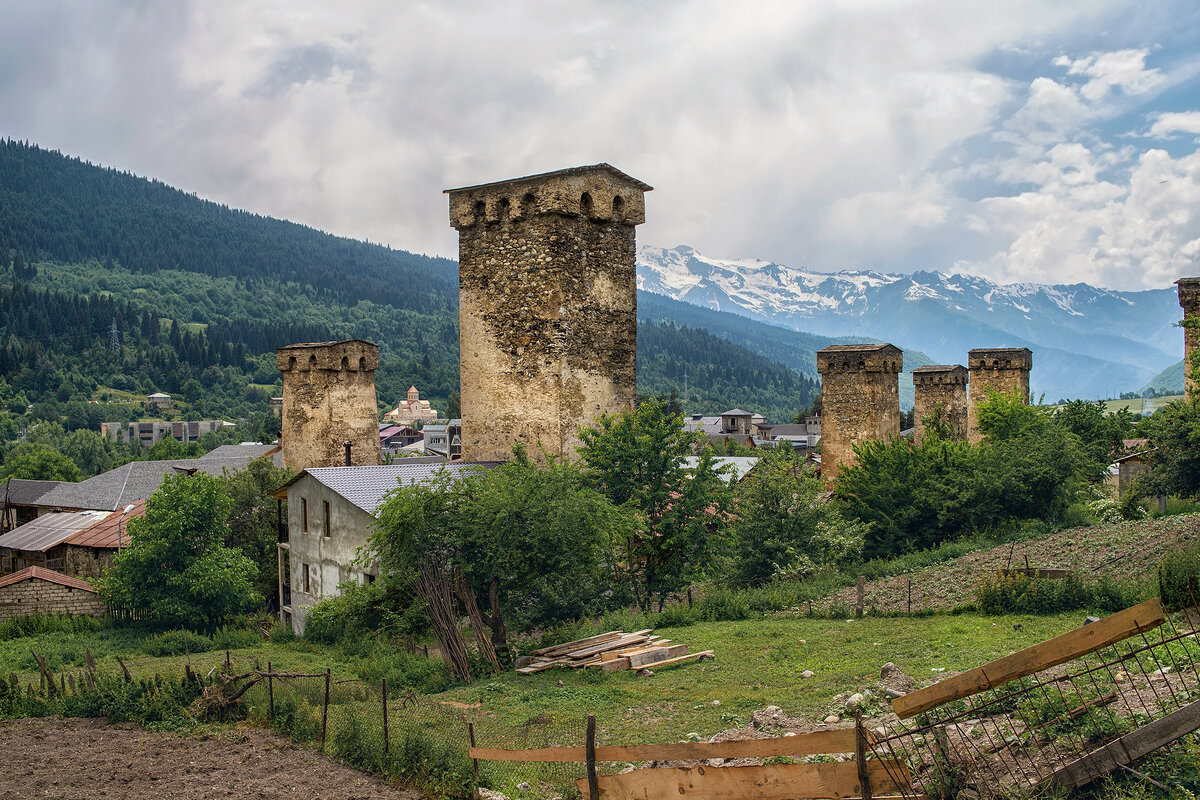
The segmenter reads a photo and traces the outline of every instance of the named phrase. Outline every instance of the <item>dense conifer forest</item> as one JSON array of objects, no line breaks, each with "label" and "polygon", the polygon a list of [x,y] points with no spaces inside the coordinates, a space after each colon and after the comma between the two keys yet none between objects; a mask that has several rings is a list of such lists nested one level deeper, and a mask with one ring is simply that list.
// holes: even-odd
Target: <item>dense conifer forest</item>
[{"label": "dense conifer forest", "polygon": [[[412,383],[442,412],[458,387],[457,275],[455,263],[325,234],[307,227],[220,206],[154,181],[94,165],[22,142],[0,140],[0,404],[11,417],[5,430],[21,427],[25,416],[57,420],[69,429],[138,416],[145,411],[129,400],[158,390],[174,395],[181,416],[236,419],[264,411],[267,398],[278,389],[273,350],[288,343],[358,337],[382,346],[377,388],[381,409],[393,406]],[[740,405],[782,422],[810,403],[817,389],[811,374],[812,351],[828,341],[642,294],[644,312],[638,340],[640,394],[684,393],[684,373],[688,375],[688,413],[715,413]]]}]

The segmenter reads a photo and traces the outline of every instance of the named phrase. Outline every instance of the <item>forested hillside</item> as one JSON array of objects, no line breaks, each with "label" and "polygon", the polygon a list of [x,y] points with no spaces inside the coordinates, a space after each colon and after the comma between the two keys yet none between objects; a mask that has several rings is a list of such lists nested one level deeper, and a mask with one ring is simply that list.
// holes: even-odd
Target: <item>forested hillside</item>
[{"label": "forested hillside", "polygon": [[[380,407],[391,407],[412,383],[442,412],[459,384],[456,263],[333,236],[288,222],[230,209],[151,181],[7,139],[0,146],[0,402],[11,416],[6,431],[40,418],[62,422],[68,429],[93,428],[102,420],[137,417],[138,403],[103,403],[163,390],[177,397],[182,415],[234,419],[262,411],[278,380],[272,350],[292,342],[358,337],[381,344],[381,366],[376,376]],[[688,411],[716,413],[738,404],[783,420],[811,401],[816,384],[801,373],[803,357],[780,358],[789,348],[811,354],[805,335],[772,328],[772,352],[743,346],[755,336],[714,335],[693,322],[679,329],[673,324],[644,325],[639,338],[639,391],[645,395],[682,390],[685,371],[691,388]]]}]

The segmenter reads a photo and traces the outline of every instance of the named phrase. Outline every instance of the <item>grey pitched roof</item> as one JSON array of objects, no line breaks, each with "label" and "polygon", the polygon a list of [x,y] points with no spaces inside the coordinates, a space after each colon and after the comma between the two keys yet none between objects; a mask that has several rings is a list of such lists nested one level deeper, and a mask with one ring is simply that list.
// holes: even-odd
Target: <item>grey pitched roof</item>
[{"label": "grey pitched roof", "polygon": [[765,426],[770,430],[770,435],[774,437],[785,436],[806,436],[808,432],[808,426],[804,423],[787,423],[778,425]]},{"label": "grey pitched roof", "polygon": [[65,485],[71,483],[64,481],[40,480],[11,478],[5,482],[2,496],[5,503],[12,505],[26,505],[31,504],[48,491],[60,485]]},{"label": "grey pitched roof", "polygon": [[[717,470],[728,476],[732,482],[740,481],[759,461],[759,457],[715,457],[713,461]],[[693,470],[699,463],[699,457],[691,456],[684,458],[684,466]]]},{"label": "grey pitched roof", "polygon": [[485,470],[495,467],[499,462],[445,462],[440,458],[406,458],[402,462],[388,465],[312,468],[303,471],[292,483],[306,474],[313,478],[368,513],[374,515],[388,492],[402,485],[408,486],[431,480],[443,469],[451,473],[469,470]]},{"label": "grey pitched roof", "polygon": [[86,511],[45,514],[0,536],[0,548],[29,551],[45,551],[55,546],[88,527],[108,516],[110,512]]},{"label": "grey pitched roof", "polygon": [[275,457],[276,466],[281,465],[279,456],[280,448],[278,444],[264,444],[251,442],[249,443],[229,444],[219,446],[198,458],[206,460],[213,459],[241,458],[246,457],[253,459],[270,455]]},{"label": "grey pitched roof", "polygon": [[724,412],[719,416],[725,417],[726,416],[754,416],[751,412],[743,410],[739,408],[735,408]]},{"label": "grey pitched roof", "polygon": [[216,476],[222,475],[225,470],[234,471],[244,468],[253,460],[253,456],[215,457],[210,452],[206,458],[159,461],[140,461],[127,464],[78,483],[63,484],[47,492],[30,505],[47,508],[86,509],[113,511],[148,497],[154,493],[167,475],[199,471]]}]

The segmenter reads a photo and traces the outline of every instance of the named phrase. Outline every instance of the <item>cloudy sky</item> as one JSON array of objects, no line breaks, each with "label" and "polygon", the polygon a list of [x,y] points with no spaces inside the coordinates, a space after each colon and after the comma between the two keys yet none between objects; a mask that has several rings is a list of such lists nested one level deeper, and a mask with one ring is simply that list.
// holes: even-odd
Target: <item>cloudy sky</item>
[{"label": "cloudy sky", "polygon": [[800,2],[517,0],[502,2],[390,2],[0,0],[0,133],[163,181],[218,202],[405,249],[453,256],[457,250],[441,189],[605,160],[654,186],[638,241],[663,246],[689,244],[714,257],[759,257],[803,268],[965,271],[1001,281],[1078,282],[1128,289],[1164,287],[1181,275],[1200,275],[1200,5],[1192,0],[1065,0]]}]

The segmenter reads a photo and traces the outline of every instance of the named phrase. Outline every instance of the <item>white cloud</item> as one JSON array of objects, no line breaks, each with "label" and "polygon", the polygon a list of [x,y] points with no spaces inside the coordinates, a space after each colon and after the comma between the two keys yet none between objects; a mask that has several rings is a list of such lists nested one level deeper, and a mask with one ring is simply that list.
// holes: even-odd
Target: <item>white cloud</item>
[{"label": "white cloud", "polygon": [[1117,89],[1127,95],[1136,95],[1150,91],[1164,82],[1165,78],[1160,69],[1146,69],[1145,60],[1149,50],[1142,48],[1093,54],[1073,60],[1062,56],[1054,60],[1054,65],[1067,67],[1067,75],[1079,75],[1091,78],[1079,89],[1082,96],[1093,103],[1103,100],[1112,90]]},{"label": "white cloud", "polygon": [[1192,111],[1188,112],[1166,112],[1157,115],[1148,133],[1149,137],[1163,139],[1169,138],[1175,133],[1200,134],[1200,111]]}]

